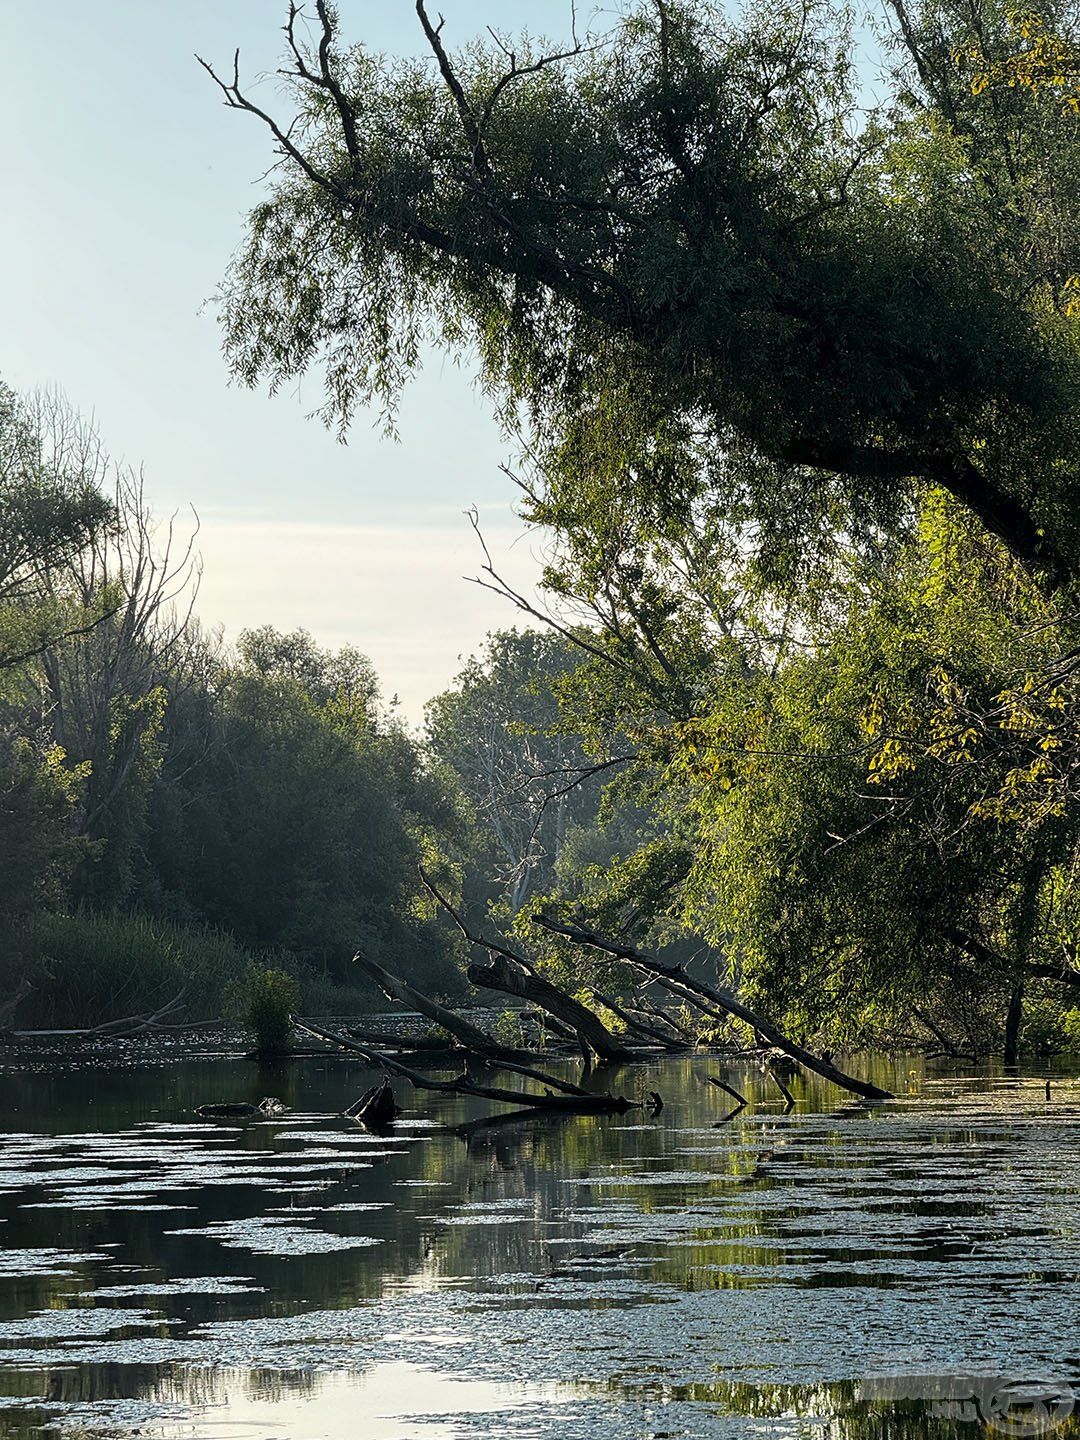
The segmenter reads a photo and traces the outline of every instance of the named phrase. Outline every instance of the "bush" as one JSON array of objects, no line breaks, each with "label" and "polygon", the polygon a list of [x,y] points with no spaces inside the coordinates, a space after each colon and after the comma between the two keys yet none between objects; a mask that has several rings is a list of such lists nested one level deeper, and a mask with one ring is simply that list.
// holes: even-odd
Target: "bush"
[{"label": "bush", "polygon": [[261,1055],[282,1055],[288,1053],[292,1029],[291,1016],[299,1008],[300,988],[294,977],[280,969],[261,969],[253,968],[250,973],[246,1023],[254,1035],[256,1052]]}]

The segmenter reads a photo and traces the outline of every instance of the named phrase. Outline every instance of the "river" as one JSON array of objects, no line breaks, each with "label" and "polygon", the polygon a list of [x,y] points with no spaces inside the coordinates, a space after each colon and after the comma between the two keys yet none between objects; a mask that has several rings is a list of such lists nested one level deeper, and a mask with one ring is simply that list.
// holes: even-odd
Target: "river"
[{"label": "river", "polygon": [[[1073,1068],[1012,1077],[988,1070],[929,1072],[920,1056],[854,1057],[852,1067],[897,1091],[897,1100],[869,1107],[800,1078],[790,1114],[761,1074],[703,1057],[621,1072],[614,1087],[634,1098],[654,1088],[665,1098],[661,1114],[543,1119],[465,1129],[491,1106],[397,1089],[405,1118],[384,1137],[337,1117],[373,1076],[339,1057],[306,1059],[270,1072],[238,1059],[171,1056],[166,1063],[67,1063],[8,1056],[0,1087],[0,1435],[231,1440],[578,1440],[783,1436],[833,1439],[1080,1434],[1080,1089]],[[275,1120],[201,1122],[196,1105],[272,1094],[291,1108]],[[751,1101],[737,1115],[707,1075],[723,1075]]]}]

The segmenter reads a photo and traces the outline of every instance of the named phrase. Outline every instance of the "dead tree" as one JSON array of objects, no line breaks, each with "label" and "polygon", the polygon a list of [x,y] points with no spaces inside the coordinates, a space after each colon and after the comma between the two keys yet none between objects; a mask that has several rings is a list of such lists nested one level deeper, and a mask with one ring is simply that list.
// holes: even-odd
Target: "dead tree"
[{"label": "dead tree", "polygon": [[451,918],[465,939],[472,945],[488,952],[490,959],[485,965],[471,964],[467,972],[470,982],[481,988],[498,991],[527,1001],[541,1009],[574,1032],[583,1048],[590,1050],[604,1062],[621,1062],[634,1058],[634,1052],[622,1044],[593,1012],[537,973],[535,967],[523,956],[502,943],[471,931],[464,919],[448,899],[437,890],[425,872],[420,870],[421,879],[428,891]]},{"label": "dead tree", "polygon": [[566,925],[538,914],[533,920],[537,925],[578,945],[597,950],[623,960],[639,971],[663,982],[675,994],[702,998],[728,1015],[744,1021],[800,1065],[848,1091],[864,1098],[877,1100],[894,1098],[891,1092],[840,1071],[830,1060],[814,1055],[790,1039],[769,1022],[729,994],[716,989],[690,976],[682,965],[670,965],[633,947],[614,942],[578,926]]},{"label": "dead tree", "polygon": [[94,1027],[45,1030],[24,1030],[8,1032],[15,1040],[59,1039],[94,1040],[128,1038],[141,1034],[191,1028],[189,1024],[182,1025],[174,1023],[175,1017],[184,1005],[186,986],[170,1000],[153,1012],[134,1015],[106,1022]]},{"label": "dead tree", "polygon": [[571,1027],[579,1037],[602,1061],[616,1063],[633,1059],[635,1053],[620,1042],[595,1013],[535,972],[521,957],[515,966],[502,952],[496,952],[486,964],[473,964],[468,967],[467,975],[471,983],[480,988],[493,990],[532,1002]]},{"label": "dead tree", "polygon": [[487,1033],[448,1008],[432,1000],[405,980],[393,974],[358,952],[352,959],[363,971],[377,983],[387,997],[410,1006],[447,1032],[466,1050],[503,1063],[528,1061],[530,1052],[500,1044]]},{"label": "dead tree", "polygon": [[624,1008],[611,997],[590,985],[589,993],[605,1008],[621,1020],[628,1030],[639,1036],[647,1043],[658,1045],[663,1049],[670,1052],[686,1050],[687,1046],[684,1040],[677,1038],[672,1033],[666,1034],[634,1015],[642,1013],[635,1012]]},{"label": "dead tree", "polygon": [[359,1055],[373,1065],[407,1080],[416,1088],[441,1093],[473,1096],[528,1109],[586,1114],[623,1113],[634,1107],[634,1103],[624,1097],[605,1093],[595,1094],[535,1071],[526,1072],[548,1087],[542,1094],[479,1084],[465,1070],[453,1080],[443,1081],[426,1076],[388,1055],[314,1023],[294,1016],[293,1025],[302,1032]]}]

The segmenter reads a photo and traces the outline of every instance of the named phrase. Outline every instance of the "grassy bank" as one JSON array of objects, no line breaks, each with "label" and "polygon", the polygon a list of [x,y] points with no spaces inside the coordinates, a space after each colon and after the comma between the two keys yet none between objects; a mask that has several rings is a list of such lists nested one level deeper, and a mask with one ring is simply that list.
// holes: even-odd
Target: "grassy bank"
[{"label": "grassy bank", "polygon": [[117,1017],[154,1010],[185,989],[185,1007],[180,1020],[205,1021],[244,1016],[252,971],[272,966],[293,976],[299,987],[302,1008],[309,1013],[345,1013],[369,1009],[376,996],[365,986],[343,987],[295,956],[281,953],[256,954],[238,945],[228,934],[205,927],[178,925],[139,914],[76,912],[37,915],[22,938],[21,955],[0,960],[0,980],[4,994],[11,994],[24,974],[34,988],[18,1007],[15,1023],[22,1028],[91,1026]]}]

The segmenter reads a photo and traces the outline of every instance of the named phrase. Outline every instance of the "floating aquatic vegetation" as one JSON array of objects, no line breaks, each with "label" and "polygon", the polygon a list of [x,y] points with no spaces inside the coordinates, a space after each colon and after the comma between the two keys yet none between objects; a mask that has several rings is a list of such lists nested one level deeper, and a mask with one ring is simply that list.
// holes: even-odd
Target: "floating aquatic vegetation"
[{"label": "floating aquatic vegetation", "polygon": [[257,1254],[285,1257],[313,1255],[342,1250],[356,1249],[381,1244],[380,1238],[365,1236],[344,1236],[291,1225],[283,1218],[263,1216],[247,1220],[224,1221],[201,1227],[168,1231],[173,1235],[205,1236],[231,1248],[245,1249]]}]

